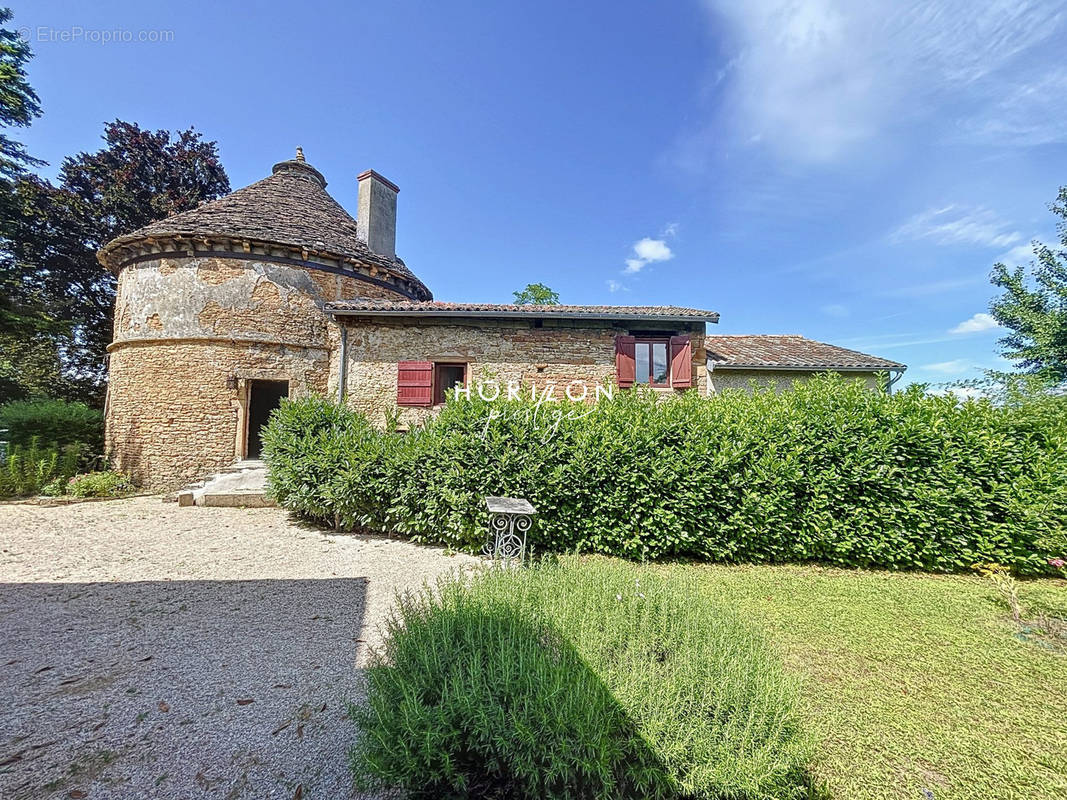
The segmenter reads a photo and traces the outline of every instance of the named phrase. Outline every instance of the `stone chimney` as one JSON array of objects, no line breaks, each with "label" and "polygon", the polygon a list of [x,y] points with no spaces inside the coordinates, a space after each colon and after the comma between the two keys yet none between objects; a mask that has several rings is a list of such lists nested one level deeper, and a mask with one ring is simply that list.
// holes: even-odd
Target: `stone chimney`
[{"label": "stone chimney", "polygon": [[357,236],[365,242],[374,253],[389,259],[395,259],[396,198],[399,190],[397,186],[372,170],[368,170],[357,176],[358,185]]}]

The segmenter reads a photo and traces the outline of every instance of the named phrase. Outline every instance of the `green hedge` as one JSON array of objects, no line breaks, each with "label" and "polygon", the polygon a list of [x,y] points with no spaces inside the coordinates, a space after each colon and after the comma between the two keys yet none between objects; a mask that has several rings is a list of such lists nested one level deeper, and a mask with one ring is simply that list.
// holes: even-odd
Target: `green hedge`
[{"label": "green hedge", "polygon": [[1046,569],[1046,558],[1067,553],[1067,397],[1037,397],[997,407],[986,401],[960,402],[913,388],[891,396],[830,376],[801,383],[784,393],[729,391],[708,399],[692,393],[660,401],[647,392],[625,392],[591,407],[564,403],[453,401],[426,425],[404,435],[376,431],[360,415],[317,398],[282,405],[263,436],[271,490],[281,505],[339,528],[366,527],[463,549],[478,549],[486,536],[485,495],[526,496],[540,510],[533,542],[540,549],[590,551],[638,559],[689,558],[733,562],[807,561],[898,569],[961,570],[992,560],[1026,572]]},{"label": "green hedge", "polygon": [[60,448],[73,444],[84,444],[91,455],[102,455],[104,443],[104,425],[102,412],[79,402],[70,402],[53,399],[13,401],[0,406],[0,429],[8,429],[7,433],[0,436],[13,444],[28,445],[34,438],[42,445]]},{"label": "green hedge", "polygon": [[361,731],[352,761],[361,788],[400,787],[417,797],[565,798],[797,798],[809,796],[809,741],[802,735],[796,712],[796,689],[761,636],[732,614],[714,604],[692,583],[661,577],[648,568],[616,562],[567,558],[527,570],[495,570],[466,580],[452,579],[415,597],[402,598],[383,647],[368,671],[368,703],[351,711]]}]

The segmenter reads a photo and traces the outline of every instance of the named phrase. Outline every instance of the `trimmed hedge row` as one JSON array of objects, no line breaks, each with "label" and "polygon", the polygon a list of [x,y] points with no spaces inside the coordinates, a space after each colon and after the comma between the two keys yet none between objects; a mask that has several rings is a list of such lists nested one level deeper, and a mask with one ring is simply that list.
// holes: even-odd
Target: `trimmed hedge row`
[{"label": "trimmed hedge row", "polygon": [[272,494],[285,507],[338,528],[364,527],[463,549],[478,549],[486,536],[485,495],[526,496],[540,511],[533,542],[538,549],[591,551],[637,559],[684,558],[733,562],[815,561],[838,565],[949,571],[995,561],[1028,573],[1045,570],[1047,557],[1067,554],[1067,398],[1041,396],[1001,406],[926,394],[916,387],[889,397],[833,375],[801,383],[785,393],[729,391],[708,399],[693,393],[661,400],[643,391],[625,392],[594,406],[560,403],[453,401],[425,425],[404,436],[377,430],[358,414],[318,398],[283,404],[263,434]]},{"label": "trimmed hedge row", "polygon": [[104,424],[102,412],[79,402],[71,402],[55,399],[16,400],[0,406],[0,429],[6,429],[7,433],[0,437],[15,445],[29,446],[33,439],[43,446],[60,448],[74,444],[85,445],[93,455],[102,453],[104,444]]}]

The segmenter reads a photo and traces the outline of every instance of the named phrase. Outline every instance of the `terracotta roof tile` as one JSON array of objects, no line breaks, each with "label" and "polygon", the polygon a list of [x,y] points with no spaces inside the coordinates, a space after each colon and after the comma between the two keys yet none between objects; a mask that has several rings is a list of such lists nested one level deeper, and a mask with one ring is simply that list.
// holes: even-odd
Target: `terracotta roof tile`
[{"label": "terracotta roof tile", "polygon": [[895,370],[907,368],[903,364],[796,335],[711,335],[704,338],[709,360],[717,368],[845,369]]},{"label": "terracotta roof tile", "polygon": [[591,317],[607,319],[649,319],[716,322],[719,316],[717,312],[671,306],[541,305],[523,305],[505,304],[396,301],[356,299],[332,302],[325,305],[328,310],[340,313],[365,313],[372,314],[438,316],[492,316]]},{"label": "terracotta roof tile", "polygon": [[357,235],[357,223],[325,189],[326,181],[318,171],[302,161],[291,160],[276,164],[272,175],[214,201],[150,224],[132,233],[114,239],[101,249],[101,258],[106,263],[110,252],[126,244],[150,237],[179,236],[231,237],[316,251],[381,267],[405,279],[412,281],[430,297],[430,292],[399,258],[392,260],[373,252]]}]

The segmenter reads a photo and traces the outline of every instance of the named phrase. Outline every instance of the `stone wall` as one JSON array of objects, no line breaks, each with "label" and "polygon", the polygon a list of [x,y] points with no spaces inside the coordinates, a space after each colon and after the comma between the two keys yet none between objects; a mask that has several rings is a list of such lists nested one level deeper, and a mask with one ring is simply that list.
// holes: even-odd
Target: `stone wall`
[{"label": "stone wall", "polygon": [[[541,328],[529,321],[478,319],[464,322],[421,318],[387,320],[355,317],[345,319],[348,329],[347,395],[349,404],[380,425],[397,410],[397,364],[401,361],[426,361],[468,364],[468,382],[497,379],[506,395],[508,381],[517,381],[527,397],[534,387],[540,394],[553,385],[556,398],[564,398],[567,385],[574,381],[584,381],[591,401],[597,386],[615,382],[615,336],[630,329],[608,324],[545,319]],[[700,392],[707,387],[702,325],[691,337],[694,345],[692,379]],[[411,427],[435,412],[424,407],[399,407],[400,424]],[[575,383],[571,393],[581,395],[581,387]],[[493,395],[493,387],[486,387],[486,394]]]},{"label": "stone wall", "polygon": [[117,468],[130,473],[140,484],[152,488],[174,488],[234,462],[244,453],[248,379],[289,380],[291,395],[335,392],[339,360],[339,329],[321,309],[328,300],[356,297],[399,297],[385,288],[345,276],[249,259],[186,258],[149,261],[123,268],[118,279],[114,341],[109,350],[109,385],[106,415],[108,451]]},{"label": "stone wall", "polygon": [[[816,371],[788,370],[722,369],[714,369],[711,375],[709,389],[713,393],[733,388],[749,389],[753,380],[758,386],[773,388],[779,393],[791,387],[793,381],[809,379],[812,375],[821,374]],[[882,389],[882,380],[877,372],[850,372],[841,373],[844,378],[862,381],[869,389]]]},{"label": "stone wall", "polygon": [[234,462],[243,454],[248,379],[289,380],[291,397],[327,390],[329,350],[237,342],[178,340],[130,343],[111,352],[107,414],[107,447],[117,468],[131,475],[141,486],[163,489],[176,488]]}]

